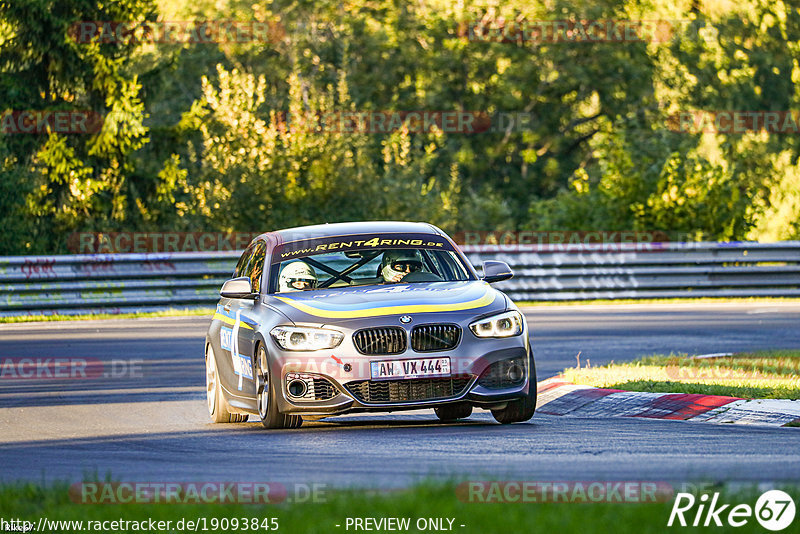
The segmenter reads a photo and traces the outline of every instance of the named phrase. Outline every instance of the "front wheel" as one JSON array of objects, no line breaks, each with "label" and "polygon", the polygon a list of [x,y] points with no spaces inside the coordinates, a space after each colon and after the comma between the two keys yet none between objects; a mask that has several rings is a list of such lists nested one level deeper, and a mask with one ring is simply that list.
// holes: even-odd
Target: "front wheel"
[{"label": "front wheel", "polygon": [[276,402],[278,383],[271,377],[266,349],[263,344],[259,344],[257,351],[255,371],[256,389],[256,397],[259,414],[263,426],[268,429],[297,428],[302,425],[302,418],[298,415],[290,415],[279,413]]},{"label": "front wheel", "polygon": [[207,397],[207,407],[212,422],[217,423],[237,423],[246,421],[248,417],[247,415],[232,413],[228,411],[222,396],[221,387],[215,355],[210,343],[207,348],[205,361],[206,367]]},{"label": "front wheel", "polygon": [[530,371],[529,380],[529,389],[528,393],[525,397],[509,402],[505,408],[498,410],[492,410],[492,414],[496,421],[503,424],[507,424],[527,421],[533,417],[536,408],[537,392],[537,385],[534,359],[531,351],[529,351],[529,367]]}]

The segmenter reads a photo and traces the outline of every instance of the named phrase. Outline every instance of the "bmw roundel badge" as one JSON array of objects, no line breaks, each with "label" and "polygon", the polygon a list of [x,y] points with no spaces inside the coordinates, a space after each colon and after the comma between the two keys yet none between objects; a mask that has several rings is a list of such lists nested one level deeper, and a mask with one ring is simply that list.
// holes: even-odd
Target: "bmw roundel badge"
[{"label": "bmw roundel badge", "polygon": [[400,322],[404,324],[410,323],[412,321],[412,317],[408,315],[404,315],[399,318]]}]

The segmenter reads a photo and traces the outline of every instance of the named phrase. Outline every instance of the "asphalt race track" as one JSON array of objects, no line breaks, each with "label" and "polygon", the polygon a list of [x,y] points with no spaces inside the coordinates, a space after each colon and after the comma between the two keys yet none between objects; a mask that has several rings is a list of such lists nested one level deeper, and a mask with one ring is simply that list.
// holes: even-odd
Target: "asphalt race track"
[{"label": "asphalt race track", "polygon": [[[265,431],[258,422],[214,426],[207,420],[204,389],[203,340],[208,320],[199,317],[0,325],[0,357],[81,358],[100,364],[96,379],[0,380],[0,479],[47,481],[109,475],[118,480],[143,482],[246,481],[385,487],[404,486],[425,478],[545,480],[643,480],[682,483],[702,481],[800,481],[800,429],[717,425],[687,422],[616,418],[584,418],[537,415],[529,423],[506,426],[496,425],[488,412],[476,412],[467,422],[451,425],[439,424],[432,411],[367,416],[357,415],[306,423],[297,431]],[[745,304],[629,305],[617,306],[547,306],[524,309],[532,332],[540,381],[575,363],[575,354],[595,365],[612,360],[621,361],[647,354],[677,352],[702,353],[800,347],[800,304]]]}]

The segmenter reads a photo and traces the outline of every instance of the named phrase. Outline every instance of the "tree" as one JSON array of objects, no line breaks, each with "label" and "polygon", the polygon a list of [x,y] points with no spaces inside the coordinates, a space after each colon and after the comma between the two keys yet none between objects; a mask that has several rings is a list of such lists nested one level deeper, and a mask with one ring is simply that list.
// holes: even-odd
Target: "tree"
[{"label": "tree", "polygon": [[64,249],[64,233],[85,228],[117,227],[128,222],[139,185],[131,181],[132,155],[147,142],[147,130],[143,123],[144,109],[138,95],[141,88],[136,75],[125,70],[136,43],[97,39],[88,42],[75,35],[75,24],[85,21],[140,21],[155,17],[155,4],[150,0],[137,0],[101,4],[88,0],[64,3],[51,0],[1,0],[0,5],[0,25],[3,29],[0,58],[4,81],[0,87],[0,101],[5,103],[5,112],[63,110],[94,113],[104,118],[100,131],[84,135],[51,130],[33,135],[6,136],[4,142],[8,152],[2,178],[7,187],[18,191],[11,201],[10,212],[22,217],[26,224],[5,247],[7,252],[19,252]]}]

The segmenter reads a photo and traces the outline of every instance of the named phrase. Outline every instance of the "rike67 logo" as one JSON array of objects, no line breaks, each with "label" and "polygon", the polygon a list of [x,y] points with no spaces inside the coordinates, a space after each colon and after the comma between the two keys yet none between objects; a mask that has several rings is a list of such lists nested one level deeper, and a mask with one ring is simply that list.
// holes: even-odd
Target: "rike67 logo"
[{"label": "rike67 logo", "polygon": [[703,527],[716,526],[721,527],[726,524],[733,527],[742,527],[754,518],[764,528],[771,531],[780,531],[786,529],[793,522],[796,512],[795,503],[791,496],[780,490],[771,490],[762,494],[757,500],[753,508],[748,504],[733,504],[720,502],[720,493],[714,493],[710,496],[706,492],[698,497],[690,493],[677,493],[667,525]]}]

